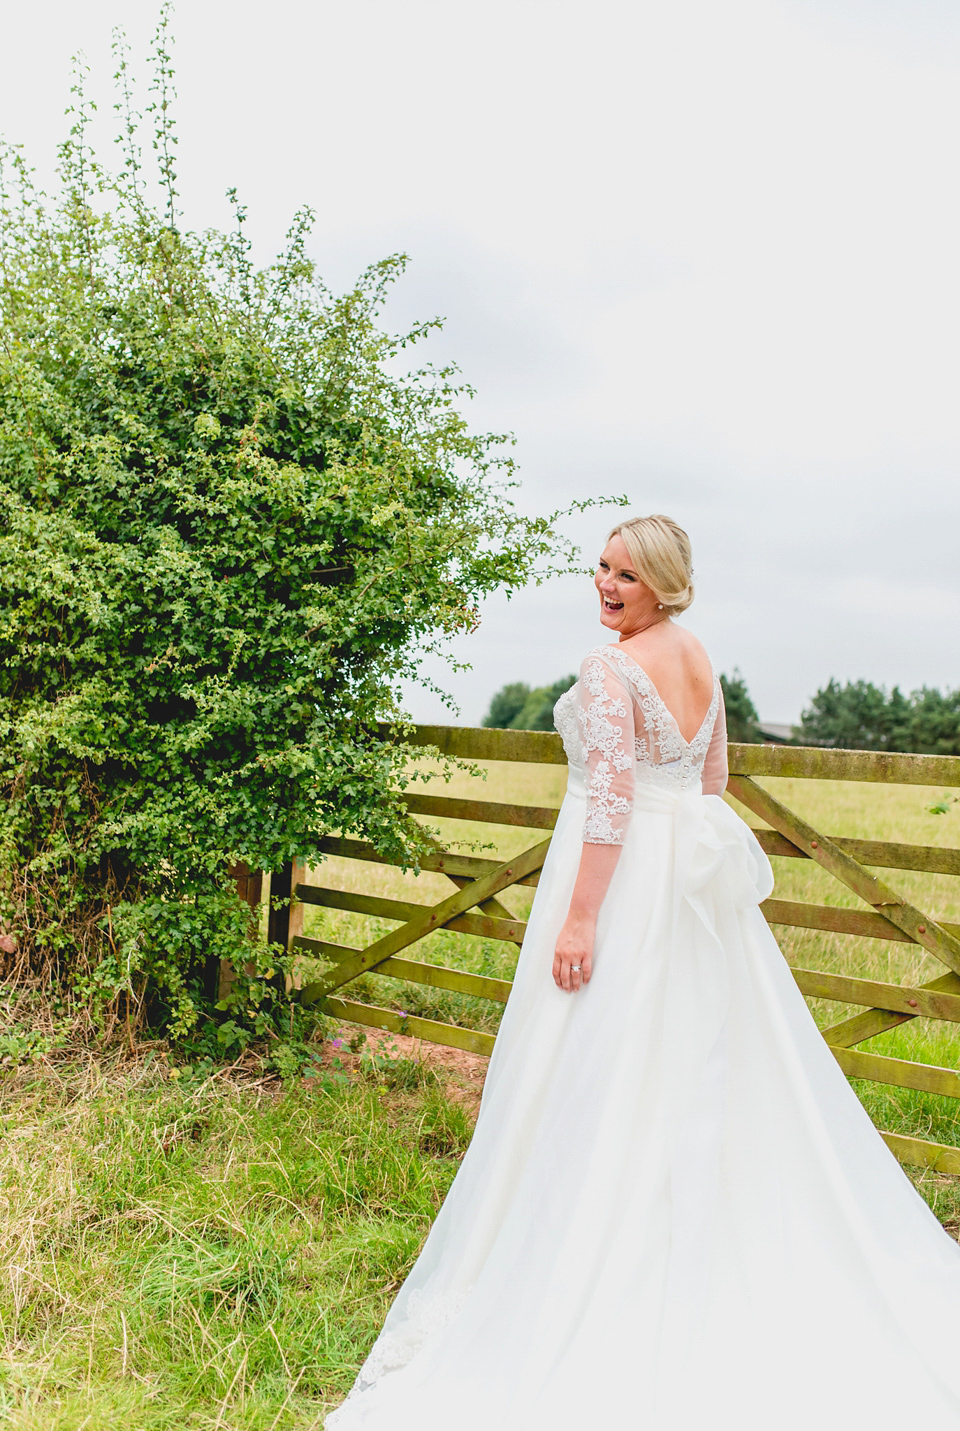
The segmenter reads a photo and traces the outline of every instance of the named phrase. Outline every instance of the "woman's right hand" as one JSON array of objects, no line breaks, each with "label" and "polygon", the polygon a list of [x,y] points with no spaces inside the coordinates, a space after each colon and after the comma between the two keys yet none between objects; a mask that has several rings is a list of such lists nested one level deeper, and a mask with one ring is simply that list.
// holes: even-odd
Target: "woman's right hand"
[{"label": "woman's right hand", "polygon": [[591,980],[595,935],[595,920],[569,914],[556,943],[553,967],[553,976],[557,987],[567,992],[576,992]]},{"label": "woman's right hand", "polygon": [[583,843],[580,863],[566,920],[556,943],[552,975],[558,987],[567,992],[575,992],[588,983],[592,974],[597,917],[619,859],[622,846],[611,844]]}]

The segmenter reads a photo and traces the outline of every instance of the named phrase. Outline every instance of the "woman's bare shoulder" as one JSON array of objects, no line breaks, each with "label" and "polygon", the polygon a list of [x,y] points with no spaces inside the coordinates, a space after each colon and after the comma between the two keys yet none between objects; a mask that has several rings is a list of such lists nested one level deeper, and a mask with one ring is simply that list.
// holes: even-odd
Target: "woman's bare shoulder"
[{"label": "woman's bare shoulder", "polygon": [[690,630],[672,624],[675,636],[678,640],[677,649],[682,655],[685,663],[691,671],[695,670],[712,676],[713,669],[711,660],[701,641]]},{"label": "woman's bare shoulder", "polygon": [[645,666],[652,677],[656,670],[667,668],[675,671],[678,667],[692,679],[712,680],[712,664],[704,646],[694,634],[671,621],[650,628],[624,643],[624,648]]},{"label": "woman's bare shoulder", "polygon": [[625,648],[640,664],[667,702],[680,700],[685,690],[697,704],[709,699],[714,687],[714,669],[702,643],[695,635],[670,621],[644,631],[625,643]]}]

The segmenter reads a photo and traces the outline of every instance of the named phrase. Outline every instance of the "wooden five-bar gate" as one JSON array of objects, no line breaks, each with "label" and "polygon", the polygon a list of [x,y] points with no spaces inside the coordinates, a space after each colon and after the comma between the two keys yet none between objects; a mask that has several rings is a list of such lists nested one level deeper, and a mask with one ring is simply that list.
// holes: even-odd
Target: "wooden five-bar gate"
[{"label": "wooden five-bar gate", "polygon": [[[754,829],[768,855],[814,861],[862,901],[858,909],[772,897],[760,907],[771,925],[918,944],[943,966],[941,976],[912,986],[793,966],[793,976],[805,996],[854,1006],[860,1011],[822,1030],[839,1066],[851,1077],[960,1099],[960,1071],[867,1051],[861,1046],[877,1035],[916,1018],[960,1022],[960,925],[935,920],[871,871],[879,868],[960,876],[960,849],[831,836],[814,828],[757,781],[760,776],[940,787],[960,787],[960,758],[775,746],[730,744],[728,793],[765,825]],[[294,950],[326,962],[327,972],[301,989],[300,996],[334,1018],[483,1054],[492,1051],[492,1034],[348,998],[350,982],[367,972],[505,1004],[511,983],[405,956],[425,937],[439,929],[521,944],[525,927],[497,897],[511,885],[536,886],[557,814],[556,808],[410,793],[406,802],[412,815],[521,828],[533,834],[526,849],[504,862],[437,848],[420,867],[447,877],[454,889],[438,903],[411,902],[314,884],[301,861],[272,876],[271,936]],[[417,744],[463,760],[565,765],[560,737],[547,733],[420,725],[414,738]],[[397,926],[365,947],[350,947],[303,935],[303,911],[311,904],[395,922]],[[960,1147],[884,1131],[887,1142],[902,1161],[960,1174]],[[323,854],[384,864],[372,845],[345,837],[325,840]]]}]

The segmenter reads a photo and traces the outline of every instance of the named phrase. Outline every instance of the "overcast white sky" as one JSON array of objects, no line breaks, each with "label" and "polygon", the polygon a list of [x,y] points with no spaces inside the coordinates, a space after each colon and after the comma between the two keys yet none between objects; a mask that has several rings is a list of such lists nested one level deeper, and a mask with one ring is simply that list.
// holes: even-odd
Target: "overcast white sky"
[{"label": "overcast white sky", "polygon": [[[516,433],[524,508],[539,511],[591,493],[628,491],[634,512],[667,511],[691,532],[699,597],[684,621],[704,639],[719,670],[740,666],[763,718],[788,722],[828,677],[917,685],[960,685],[960,4],[955,0],[313,0],[180,1],[175,18],[181,182],[187,224],[226,223],[225,188],[239,188],[261,258],[278,248],[293,209],[306,202],[318,210],[313,252],[330,284],[344,287],[369,260],[403,249],[413,258],[389,314],[393,323],[441,314],[448,320],[431,356],[453,356],[478,390],[472,424]],[[0,133],[23,142],[42,173],[61,135],[71,53],[86,50],[102,111],[110,109],[110,27],[123,23],[138,56],[144,52],[158,9],[139,0],[52,0],[33,8],[4,5]],[[573,669],[601,633],[589,581],[569,579],[487,606],[479,632],[457,644],[474,671],[449,678],[464,721],[478,722],[493,691],[507,680],[546,682]],[[592,562],[613,512],[586,515],[576,529]],[[434,698],[411,692],[409,706],[419,719],[446,719]]]}]

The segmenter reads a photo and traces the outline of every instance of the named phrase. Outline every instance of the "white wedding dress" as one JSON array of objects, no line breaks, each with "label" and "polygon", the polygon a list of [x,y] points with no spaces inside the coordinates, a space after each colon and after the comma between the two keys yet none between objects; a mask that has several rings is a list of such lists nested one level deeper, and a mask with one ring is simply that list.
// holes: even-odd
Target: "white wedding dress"
[{"label": "white wedding dress", "polygon": [[[440,1214],[347,1400],[324,1424],[334,1431],[716,1431],[903,1431],[906,1426],[960,1427],[960,1250],[936,1221],[878,1135],[818,1032],[757,905],[772,889],[771,867],[749,829],[718,796],[726,781],[725,732],[719,682],[701,731],[687,744],[643,669],[614,644],[591,652],[554,715],[569,758],[569,782],[490,1066],[474,1138]],[[584,840],[624,846],[599,917],[592,982],[575,996],[559,991],[551,978],[555,941],[564,922]]]}]

